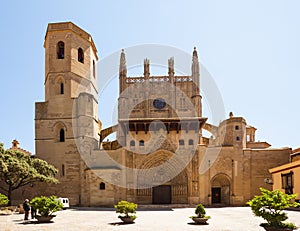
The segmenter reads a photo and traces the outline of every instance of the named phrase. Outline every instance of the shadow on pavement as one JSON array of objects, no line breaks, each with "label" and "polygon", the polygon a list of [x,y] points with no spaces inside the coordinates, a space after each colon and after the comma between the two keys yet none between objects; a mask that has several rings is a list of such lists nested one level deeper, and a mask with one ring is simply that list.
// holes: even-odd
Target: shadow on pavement
[{"label": "shadow on pavement", "polygon": [[21,222],[25,220],[23,219],[16,219],[11,221],[15,222]]},{"label": "shadow on pavement", "polygon": [[137,211],[173,211],[173,208],[138,208]]},{"label": "shadow on pavement", "polygon": [[37,221],[30,221],[32,220],[26,221],[22,220],[22,222],[18,222],[20,221],[18,220],[13,221],[16,222],[17,225],[21,225],[36,224],[51,224],[55,222],[53,221],[45,222],[41,223]]},{"label": "shadow on pavement", "polygon": [[[67,210],[85,211],[115,211],[115,209],[114,208],[102,207],[73,207]],[[137,211],[173,211],[173,208],[164,207],[160,208],[150,207],[151,208],[141,207],[143,208],[138,208]]]},{"label": "shadow on pavement", "polygon": [[67,209],[69,210],[84,211],[115,211],[115,209],[114,208],[102,207],[74,207]]},{"label": "shadow on pavement", "polygon": [[124,225],[130,225],[135,223],[130,223],[118,222],[114,222],[113,223],[109,223],[107,224],[115,226]]},{"label": "shadow on pavement", "polygon": [[190,223],[186,223],[190,225],[201,226],[209,225],[209,223],[198,224],[194,222],[188,222]]}]

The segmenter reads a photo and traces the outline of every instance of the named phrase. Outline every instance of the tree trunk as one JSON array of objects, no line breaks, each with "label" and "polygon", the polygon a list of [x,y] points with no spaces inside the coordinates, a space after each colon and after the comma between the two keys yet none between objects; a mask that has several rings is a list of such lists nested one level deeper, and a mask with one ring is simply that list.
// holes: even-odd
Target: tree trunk
[{"label": "tree trunk", "polygon": [[9,186],[8,191],[8,195],[7,195],[9,202],[8,201],[8,206],[11,206],[12,204],[11,200],[12,196],[12,190],[11,186]]}]

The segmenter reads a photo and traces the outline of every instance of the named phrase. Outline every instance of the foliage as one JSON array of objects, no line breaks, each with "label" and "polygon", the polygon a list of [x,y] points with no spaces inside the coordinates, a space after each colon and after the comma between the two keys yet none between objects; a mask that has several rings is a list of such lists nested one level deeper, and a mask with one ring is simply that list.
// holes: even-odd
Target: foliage
[{"label": "foliage", "polygon": [[[131,214],[135,214],[136,212],[136,208],[137,210],[138,205],[134,203],[122,200],[123,201],[119,201],[117,205],[114,205],[115,210],[116,208],[116,213],[125,214],[124,218],[125,217],[129,217],[136,218],[136,216],[134,215],[129,215],[131,212]],[[121,217],[120,215],[119,217]]]},{"label": "foliage", "polygon": [[52,196],[48,197],[44,196],[39,196],[41,197],[36,197],[31,200],[30,205],[36,210],[38,215],[43,216],[48,216],[52,215],[52,213],[60,210],[63,208],[63,204],[58,200],[56,196]]},{"label": "foliage", "polygon": [[261,226],[280,227],[295,226],[292,224],[283,223],[283,221],[287,220],[288,216],[283,210],[290,207],[294,207],[299,206],[300,203],[292,202],[297,196],[296,194],[289,195],[285,194],[278,190],[270,191],[260,187],[261,195],[255,197],[251,200],[246,203],[250,205],[251,209],[255,216],[261,217],[267,221],[267,223]]},{"label": "foliage", "polygon": [[0,188],[6,192],[8,197],[9,201],[11,201],[11,196],[13,191],[23,186],[31,184],[35,182],[58,183],[58,181],[55,177],[58,171],[55,167],[49,164],[45,161],[40,159],[29,156],[19,151],[15,150],[5,150],[2,143],[0,143],[0,182],[1,180]]},{"label": "foliage", "polygon": [[0,206],[2,206],[7,205],[9,201],[7,196],[5,195],[0,193]]},{"label": "foliage", "polygon": [[192,216],[189,218],[205,218],[209,219],[212,217],[208,216],[205,216],[206,212],[205,208],[202,204],[198,204],[195,209],[195,212],[196,216]]},{"label": "foliage", "polygon": [[195,214],[199,217],[204,217],[206,213],[204,206],[202,204],[198,204],[195,210]]}]

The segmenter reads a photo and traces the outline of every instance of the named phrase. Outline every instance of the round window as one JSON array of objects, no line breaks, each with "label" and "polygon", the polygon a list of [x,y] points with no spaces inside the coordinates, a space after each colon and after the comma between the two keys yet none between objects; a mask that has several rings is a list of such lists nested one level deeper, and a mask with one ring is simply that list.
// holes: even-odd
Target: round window
[{"label": "round window", "polygon": [[153,106],[158,109],[159,109],[159,110],[164,108],[166,105],[166,103],[164,99],[160,98],[156,99],[153,101]]}]

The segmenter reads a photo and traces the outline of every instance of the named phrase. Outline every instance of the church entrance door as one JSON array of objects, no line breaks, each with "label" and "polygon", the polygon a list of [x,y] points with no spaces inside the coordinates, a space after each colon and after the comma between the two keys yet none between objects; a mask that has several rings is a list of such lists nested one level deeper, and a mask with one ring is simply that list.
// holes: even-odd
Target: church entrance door
[{"label": "church entrance door", "polygon": [[223,174],[218,174],[212,179],[211,184],[211,202],[212,204],[216,204],[229,205],[230,203],[230,188],[231,182],[230,184],[230,179],[227,175]]},{"label": "church entrance door", "polygon": [[215,203],[221,203],[221,188],[217,187],[219,188],[212,188],[212,201],[213,205]]},{"label": "church entrance door", "polygon": [[152,199],[153,204],[171,204],[171,186],[169,185],[161,185],[153,188]]}]

